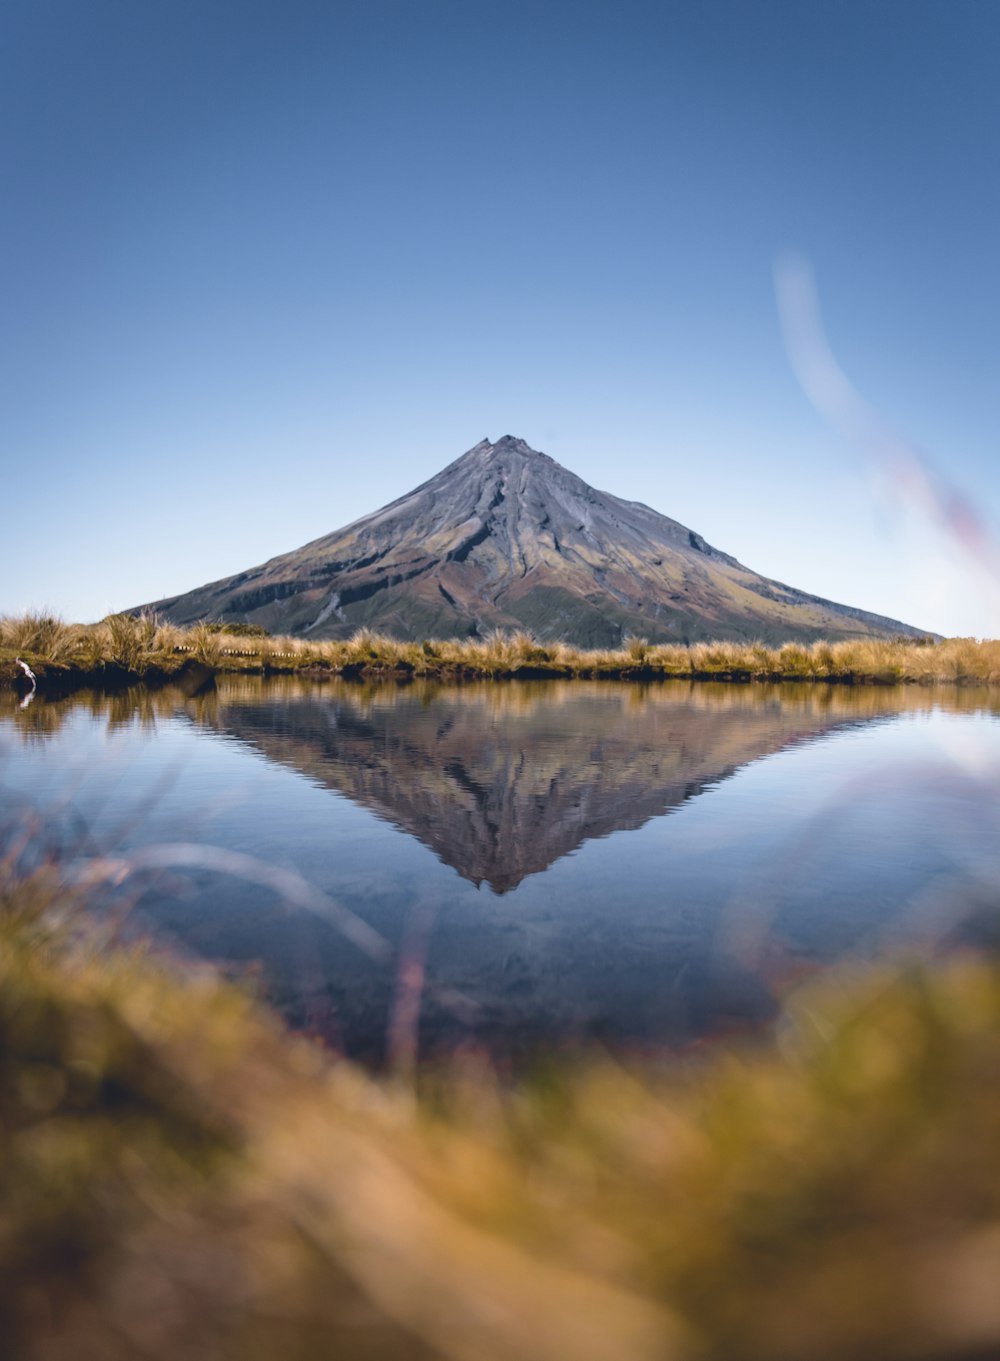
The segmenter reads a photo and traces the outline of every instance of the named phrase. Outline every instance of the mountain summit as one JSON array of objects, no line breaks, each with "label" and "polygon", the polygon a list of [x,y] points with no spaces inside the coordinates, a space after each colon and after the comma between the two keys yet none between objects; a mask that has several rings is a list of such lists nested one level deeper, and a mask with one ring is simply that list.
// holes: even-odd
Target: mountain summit
[{"label": "mountain summit", "polygon": [[657,641],[737,639],[773,642],[921,632],[899,622],[818,598],[756,574],[679,523],[643,505],[600,492],[522,439],[507,435],[494,443],[485,438],[423,485],[372,514],[265,564],[150,606],[175,624],[189,625],[200,620],[259,623],[269,630],[317,638],[345,638],[364,625],[405,639],[475,635],[497,628],[530,628],[541,638],[594,646],[616,645],[630,632]]}]

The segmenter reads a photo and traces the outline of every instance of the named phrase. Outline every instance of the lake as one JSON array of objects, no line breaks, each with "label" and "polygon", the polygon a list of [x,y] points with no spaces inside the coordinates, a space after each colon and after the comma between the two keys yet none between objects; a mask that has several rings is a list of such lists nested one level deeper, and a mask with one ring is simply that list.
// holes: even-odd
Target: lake
[{"label": "lake", "polygon": [[580,1043],[630,1051],[680,1047],[768,1022],[783,991],[803,975],[838,960],[919,954],[992,941],[997,933],[1000,856],[1000,693],[967,689],[569,682],[387,685],[233,676],[195,697],[170,689],[20,702],[0,694],[0,821],[9,844],[28,825],[32,858],[55,852],[68,870],[103,873],[102,912],[122,911],[126,933],[148,933],[177,953],[208,958],[248,977],[293,1023],[366,1063],[405,1062],[473,1047],[511,1065]]}]

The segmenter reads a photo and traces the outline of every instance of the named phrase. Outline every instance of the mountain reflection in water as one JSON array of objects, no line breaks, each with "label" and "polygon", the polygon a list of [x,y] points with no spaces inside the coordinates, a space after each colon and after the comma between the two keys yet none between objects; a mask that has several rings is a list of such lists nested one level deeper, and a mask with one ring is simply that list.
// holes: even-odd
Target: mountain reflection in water
[{"label": "mountain reflection in water", "polygon": [[828,689],[794,701],[776,691],[763,703],[760,693],[730,686],[624,686],[521,682],[512,684],[370,690],[345,685],[297,696],[273,692],[232,703],[205,701],[198,720],[251,744],[268,757],[342,793],[418,839],[466,879],[503,894],[592,839],[636,828],[676,807],[754,759],[860,719],[855,707],[836,703],[840,696]]},{"label": "mountain reflection in water", "polygon": [[321,1034],[338,1049],[373,1063],[474,1044],[515,1060],[555,1045],[586,1043],[658,1047],[768,1020],[788,979],[832,960],[894,948],[928,948],[959,924],[964,940],[995,930],[1000,762],[998,692],[796,686],[560,682],[384,686],[223,676],[217,690],[191,698],[169,689],[38,701],[24,711],[0,695],[0,817],[35,806],[65,856],[140,855],[150,847],[191,841],[301,876],[377,936],[384,947],[375,958],[332,921],[278,895],[263,873],[240,880],[209,863],[126,883],[139,896],[137,921],[178,948],[260,972],[264,991],[293,1023]]}]

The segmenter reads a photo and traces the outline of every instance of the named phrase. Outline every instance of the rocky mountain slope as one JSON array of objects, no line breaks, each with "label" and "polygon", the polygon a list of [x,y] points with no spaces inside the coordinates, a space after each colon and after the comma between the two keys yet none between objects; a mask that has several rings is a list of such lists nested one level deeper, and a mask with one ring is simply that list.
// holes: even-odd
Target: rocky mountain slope
[{"label": "rocky mountain slope", "polygon": [[596,490],[555,461],[508,434],[494,444],[485,439],[426,483],[371,515],[260,566],[148,607],[182,626],[202,620],[259,623],[270,631],[342,639],[363,625],[407,639],[485,634],[494,628],[529,628],[544,640],[563,639],[580,645],[613,646],[632,633],[654,642],[737,639],[771,642],[922,633],[900,622],[815,597],[758,575],[684,526],[646,506]]}]

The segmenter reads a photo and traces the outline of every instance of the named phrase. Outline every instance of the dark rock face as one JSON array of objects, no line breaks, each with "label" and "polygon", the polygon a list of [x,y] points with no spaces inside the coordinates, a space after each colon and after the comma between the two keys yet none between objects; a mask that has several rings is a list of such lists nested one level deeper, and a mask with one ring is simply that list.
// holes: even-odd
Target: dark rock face
[{"label": "dark rock face", "polygon": [[345,638],[364,625],[404,639],[480,635],[496,628],[530,628],[543,640],[562,640],[588,646],[614,646],[630,632],[655,642],[736,639],[770,642],[920,633],[899,622],[817,598],[757,575],[693,531],[645,506],[594,489],[546,455],[509,434],[495,443],[483,440],[425,484],[370,516],[258,567],[177,597],[155,602],[151,609],[184,626],[203,619],[262,624],[266,629],[317,638]]}]

